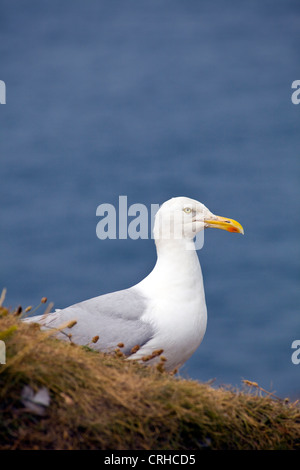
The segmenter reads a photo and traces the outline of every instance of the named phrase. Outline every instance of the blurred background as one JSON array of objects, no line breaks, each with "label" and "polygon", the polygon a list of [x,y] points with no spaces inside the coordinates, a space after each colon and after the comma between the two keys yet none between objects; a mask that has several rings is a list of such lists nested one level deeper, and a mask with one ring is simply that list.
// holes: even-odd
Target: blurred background
[{"label": "blurred background", "polygon": [[0,289],[7,287],[6,306],[37,305],[44,295],[59,308],[102,294],[131,286],[148,274],[155,264],[156,254],[152,240],[99,240],[96,235],[96,207],[104,202],[118,206],[119,195],[127,195],[128,203],[159,204],[174,196],[187,196],[200,200],[214,213],[236,219],[245,227],[245,237],[218,230],[206,230],[204,248],[198,252],[203,271],[208,309],[208,327],[203,343],[181,371],[181,375],[202,381],[216,379],[216,384],[229,384],[240,387],[243,379],[251,380],[282,397],[300,398],[299,367],[291,362],[291,343],[300,337],[299,307],[300,303],[300,159],[300,107],[291,103],[292,82],[299,79],[300,4],[297,0],[253,0],[249,2],[210,0],[184,2],[179,0],[42,1],[13,2],[2,0],[0,8],[0,77],[7,85],[7,104],[0,107],[0,224]]}]

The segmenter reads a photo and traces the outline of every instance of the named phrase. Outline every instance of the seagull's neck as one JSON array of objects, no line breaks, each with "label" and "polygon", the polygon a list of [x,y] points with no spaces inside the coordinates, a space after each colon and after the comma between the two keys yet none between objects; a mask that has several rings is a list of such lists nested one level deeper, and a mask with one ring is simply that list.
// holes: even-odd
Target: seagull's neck
[{"label": "seagull's neck", "polygon": [[199,270],[199,261],[193,240],[187,239],[171,240],[161,240],[159,239],[155,241],[157,252],[157,262],[155,267],[156,271],[161,269],[165,272],[174,273],[174,269],[179,276],[182,272],[185,276],[189,270]]},{"label": "seagull's neck", "polygon": [[203,290],[203,285],[202,274],[200,265],[193,240],[179,239],[181,240],[166,240],[156,239],[157,259],[156,265],[152,271],[139,285],[149,290],[175,292],[179,289],[185,288],[189,290],[192,289]]}]

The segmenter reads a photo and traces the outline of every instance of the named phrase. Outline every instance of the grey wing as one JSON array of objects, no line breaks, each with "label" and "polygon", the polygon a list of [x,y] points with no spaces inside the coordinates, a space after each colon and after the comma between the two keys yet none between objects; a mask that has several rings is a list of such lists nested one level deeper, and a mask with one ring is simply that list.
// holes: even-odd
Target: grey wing
[{"label": "grey wing", "polygon": [[[141,346],[148,342],[154,335],[155,331],[151,324],[140,319],[147,308],[147,300],[136,288],[131,288],[96,297],[73,305],[65,309],[59,310],[50,314],[43,318],[43,315],[28,318],[29,321],[37,321],[47,328],[55,328],[73,320],[77,321],[76,325],[69,329],[64,329],[65,332],[72,334],[72,341],[77,344],[86,345],[88,344],[95,349],[103,351],[109,351],[115,349],[119,343],[125,344],[120,350],[126,355],[130,355],[132,348],[137,345]],[[92,338],[99,336],[97,343],[91,343]],[[61,332],[59,338],[67,338]]]}]

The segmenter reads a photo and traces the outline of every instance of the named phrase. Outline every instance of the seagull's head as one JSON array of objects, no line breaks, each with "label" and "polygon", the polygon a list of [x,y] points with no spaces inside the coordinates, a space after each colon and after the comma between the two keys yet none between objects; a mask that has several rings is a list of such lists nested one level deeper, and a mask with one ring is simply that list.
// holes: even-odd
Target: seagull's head
[{"label": "seagull's head", "polygon": [[193,239],[197,233],[208,227],[219,228],[231,232],[244,233],[243,227],[235,220],[215,215],[203,204],[196,200],[185,197],[176,197],[167,201],[161,206],[156,215],[154,227],[154,239]]}]

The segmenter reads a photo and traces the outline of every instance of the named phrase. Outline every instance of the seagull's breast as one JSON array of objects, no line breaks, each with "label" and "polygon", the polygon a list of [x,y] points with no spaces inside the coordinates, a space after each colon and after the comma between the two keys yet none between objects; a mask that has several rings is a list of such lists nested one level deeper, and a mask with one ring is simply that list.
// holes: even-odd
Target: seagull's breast
[{"label": "seagull's breast", "polygon": [[[165,366],[166,370],[171,370],[182,365],[194,352],[200,344],[206,331],[207,317],[207,312],[204,293],[202,278],[197,282],[192,282],[190,285],[180,289],[175,286],[172,288],[158,287],[155,292],[155,295],[148,295],[148,306],[144,314],[141,319],[152,324],[156,332],[152,340],[145,344],[134,358],[137,359],[142,356],[151,354],[154,350],[163,349],[163,354],[167,360]],[[147,295],[147,291],[143,293]]]}]

